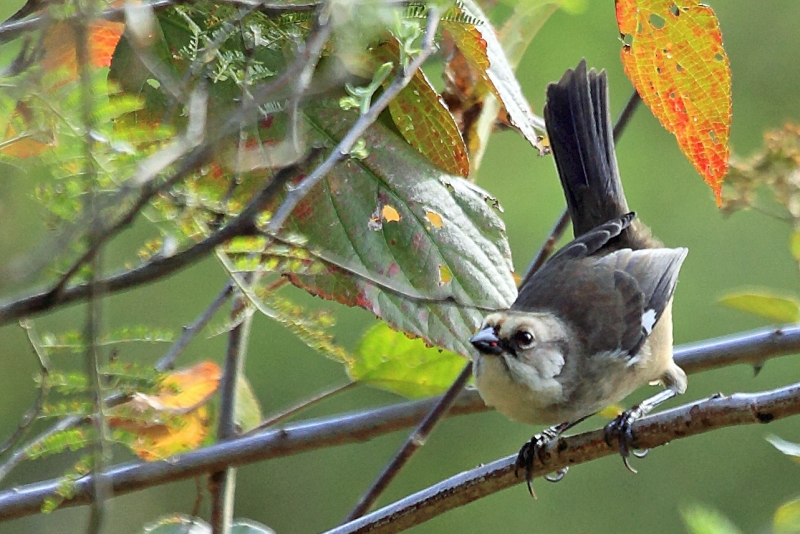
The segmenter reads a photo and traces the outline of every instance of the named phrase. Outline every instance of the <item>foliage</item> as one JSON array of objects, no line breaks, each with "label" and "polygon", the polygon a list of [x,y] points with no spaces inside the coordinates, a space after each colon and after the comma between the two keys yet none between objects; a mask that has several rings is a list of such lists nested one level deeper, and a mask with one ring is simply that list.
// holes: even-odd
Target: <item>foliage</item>
[{"label": "foliage", "polygon": [[[475,1],[325,4],[311,11],[298,4],[248,5],[220,0],[201,0],[128,13],[125,23],[103,20],[98,10],[116,7],[114,2],[98,2],[90,13],[82,2],[52,3],[40,29],[1,51],[8,60],[0,93],[0,158],[30,175],[53,237],[44,254],[33,252],[11,275],[22,284],[46,281],[54,307],[68,290],[118,291],[161,278],[213,252],[237,299],[217,333],[238,332],[256,312],[278,323],[313,350],[343,365],[352,380],[415,398],[440,393],[457,377],[472,349],[467,340],[487,311],[509,307],[516,296],[512,259],[498,201],[474,182],[490,132],[511,127],[543,155],[543,125],[523,94],[514,70],[528,43],[561,2],[536,1],[514,6],[500,33]],[[28,338],[41,363],[39,419],[73,416],[80,423],[23,446],[27,460],[80,449],[105,441],[123,445],[145,460],[157,460],[213,442],[223,371],[210,360],[164,374],[127,358],[121,344],[183,343],[169,331],[145,326],[96,324],[89,320],[86,328]],[[636,87],[717,194],[726,168],[730,102],[728,66],[713,12],[689,3],[672,4],[681,16],[648,2],[626,3],[617,2],[620,30],[636,37],[622,51],[623,62]],[[300,290],[339,304],[366,309],[380,319],[352,354],[333,337],[334,309],[309,310],[298,303]],[[244,375],[236,375],[235,421],[240,432],[259,426],[262,410]],[[52,511],[75,493],[75,482],[103,459],[90,455],[77,462],[42,511]],[[148,233],[118,258],[105,254],[108,243],[137,220]],[[210,531],[202,522],[176,515],[146,527],[145,532]],[[331,166],[274,231],[271,226],[293,193],[330,161]],[[761,302],[759,313],[785,320],[794,300]],[[431,54],[437,45],[448,50],[445,56],[412,71],[414,62]],[[266,527],[242,520],[232,532],[268,532]],[[691,33],[702,33],[663,56],[657,51]],[[753,298],[728,298],[728,303],[753,312]],[[656,9],[663,10],[664,32],[650,26]],[[399,86],[397,96],[379,110],[375,103]],[[82,371],[69,355],[85,355]],[[431,74],[444,72],[443,89]],[[133,282],[112,286],[127,275]],[[114,401],[104,408],[101,395]]]}]

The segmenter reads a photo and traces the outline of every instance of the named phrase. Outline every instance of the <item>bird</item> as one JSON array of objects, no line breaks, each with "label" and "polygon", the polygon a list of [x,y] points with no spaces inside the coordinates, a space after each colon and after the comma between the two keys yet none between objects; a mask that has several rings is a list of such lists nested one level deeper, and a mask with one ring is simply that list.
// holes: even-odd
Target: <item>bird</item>
[{"label": "bird", "polygon": [[513,420],[529,424],[553,426],[532,437],[519,452],[515,469],[523,469],[530,492],[533,462],[563,432],[605,408],[619,402],[645,384],[660,382],[666,389],[626,411],[606,426],[606,440],[611,444],[616,437],[625,466],[635,473],[629,462],[632,441],[631,424],[657,406],[687,389],[686,373],[673,361],[672,300],[687,248],[666,248],[628,207],[617,165],[605,71],[588,70],[584,59],[573,69],[567,70],[559,82],[548,85],[544,113],[547,132],[573,228],[574,239],[555,253],[540,269],[524,276],[516,299],[509,309],[490,313],[470,340],[476,351],[473,361],[474,382],[485,403]]}]

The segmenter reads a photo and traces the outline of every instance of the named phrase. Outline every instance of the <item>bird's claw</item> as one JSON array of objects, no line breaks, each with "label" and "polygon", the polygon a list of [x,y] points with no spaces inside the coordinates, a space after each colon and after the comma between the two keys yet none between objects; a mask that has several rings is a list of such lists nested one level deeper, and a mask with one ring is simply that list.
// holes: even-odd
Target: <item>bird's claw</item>
[{"label": "bird's claw", "polygon": [[629,460],[631,453],[638,458],[643,458],[648,454],[648,449],[640,450],[634,449],[632,446],[633,441],[632,424],[644,415],[643,410],[637,406],[622,413],[605,427],[605,440],[610,446],[614,439],[618,440],[619,451],[625,466],[630,472],[636,474],[637,472],[631,465]]},{"label": "bird's claw", "polygon": [[564,467],[551,474],[544,475],[544,479],[548,481],[553,483],[561,481],[567,473],[570,467]]},{"label": "bird's claw", "polygon": [[[559,432],[554,428],[548,428],[541,433],[533,436],[530,441],[526,442],[520,450],[515,463],[515,476],[519,477],[519,470],[524,469],[526,483],[530,494],[533,498],[537,498],[532,488],[533,470],[533,465],[536,457],[543,465],[545,460],[545,452],[549,444],[558,438]],[[553,475],[544,477],[551,482],[557,482],[561,480],[567,472],[567,467],[558,471]]]}]

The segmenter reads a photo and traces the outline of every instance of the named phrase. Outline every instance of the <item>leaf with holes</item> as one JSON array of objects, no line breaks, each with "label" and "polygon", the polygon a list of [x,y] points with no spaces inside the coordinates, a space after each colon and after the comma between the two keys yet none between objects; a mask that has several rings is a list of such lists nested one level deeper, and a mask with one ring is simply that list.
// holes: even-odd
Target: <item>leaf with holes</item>
[{"label": "leaf with holes", "polygon": [[393,330],[384,323],[379,323],[366,332],[357,346],[354,360],[348,367],[348,375],[355,381],[359,381],[375,387],[388,390],[410,398],[426,397],[442,393],[452,384],[467,362],[464,358],[452,352],[428,346],[420,339],[411,339],[404,334]]},{"label": "leaf with holes", "polygon": [[661,0],[616,0],[616,15],[619,29],[625,40],[621,55],[625,70],[643,100],[666,129],[675,135],[681,149],[712,189],[721,206],[721,186],[728,168],[729,150],[728,143],[731,119],[731,76],[728,58],[723,48],[719,24],[712,9],[695,1]]},{"label": "leaf with holes", "polygon": [[456,5],[457,16],[445,16],[440,24],[453,38],[454,42],[472,69],[489,87],[505,108],[510,125],[517,129],[540,153],[544,153],[544,149],[534,128],[535,123],[543,127],[543,123],[535,117],[501,45],[494,28],[478,5],[471,0],[464,0]]},{"label": "leaf with holes", "polygon": [[[286,273],[293,283],[317,295],[371,311],[398,329],[423,338],[430,343],[467,356],[471,351],[467,340],[479,324],[485,309],[507,308],[516,296],[509,249],[503,223],[495,212],[496,201],[485,192],[464,179],[443,173],[388,128],[375,124],[364,136],[370,154],[364,159],[351,158],[342,162],[300,202],[283,228],[290,234],[302,236],[311,255],[325,264],[326,270],[318,273]],[[306,110],[307,119],[322,141],[333,144],[349,130],[357,116],[333,107],[321,106]]]}]

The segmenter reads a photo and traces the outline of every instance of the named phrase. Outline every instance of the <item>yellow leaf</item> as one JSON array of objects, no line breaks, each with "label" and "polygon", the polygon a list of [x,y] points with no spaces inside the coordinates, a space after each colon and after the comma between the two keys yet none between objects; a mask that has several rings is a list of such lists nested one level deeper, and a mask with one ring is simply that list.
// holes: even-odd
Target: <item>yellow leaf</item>
[{"label": "yellow leaf", "polygon": [[208,435],[211,424],[207,402],[217,389],[221,373],[220,368],[212,362],[203,362],[191,367],[170,373],[162,380],[158,394],[135,393],[131,400],[110,410],[108,422],[111,428],[134,434],[133,442],[125,442],[139,457],[147,461],[156,460],[199,447]]},{"label": "yellow leaf", "polygon": [[773,520],[773,529],[775,534],[795,534],[800,532],[800,499],[794,499],[784,503],[776,510]]}]

